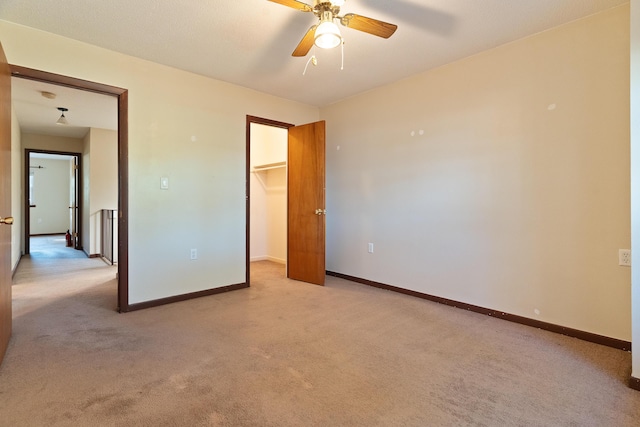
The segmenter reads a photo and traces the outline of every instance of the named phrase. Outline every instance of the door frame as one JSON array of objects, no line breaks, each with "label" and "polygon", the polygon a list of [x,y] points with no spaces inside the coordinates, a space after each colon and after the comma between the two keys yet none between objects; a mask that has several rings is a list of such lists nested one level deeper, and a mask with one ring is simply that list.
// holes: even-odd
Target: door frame
[{"label": "door frame", "polygon": [[20,66],[9,64],[12,77],[23,78],[106,95],[117,97],[118,120],[118,244],[117,305],[117,311],[122,312],[130,311],[129,296],[128,229],[129,218],[128,171],[128,89],[103,84],[52,73]]},{"label": "door frame", "polygon": [[250,193],[250,184],[251,162],[250,151],[251,153],[251,125],[252,123],[270,126],[279,128],[288,129],[295,126],[295,125],[259,117],[248,115],[246,117],[246,200],[246,254],[245,266],[246,276],[245,278],[247,286],[250,286]]},{"label": "door frame", "polygon": [[23,182],[25,187],[23,204],[24,208],[24,255],[30,254],[30,216],[31,218],[30,209],[31,207],[29,198],[29,194],[27,190],[30,176],[30,154],[33,153],[58,155],[71,156],[76,158],[78,167],[78,179],[75,186],[77,210],[80,214],[77,214],[77,230],[79,246],[74,247],[74,249],[83,249],[81,244],[82,214],[83,204],[80,195],[80,190],[82,187],[82,153],[55,151],[49,150],[31,149],[24,149],[24,169]]}]

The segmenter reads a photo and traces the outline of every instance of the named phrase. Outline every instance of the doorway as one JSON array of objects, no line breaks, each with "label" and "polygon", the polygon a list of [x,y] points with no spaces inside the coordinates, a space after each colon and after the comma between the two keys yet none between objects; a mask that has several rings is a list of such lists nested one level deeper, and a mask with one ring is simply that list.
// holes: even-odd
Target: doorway
[{"label": "doorway", "polygon": [[286,265],[286,259],[287,217],[286,213],[287,195],[287,129],[252,123],[251,128],[251,187],[251,235],[250,256],[252,262],[265,260]]},{"label": "doorway", "polygon": [[128,160],[128,91],[122,88],[88,81],[14,65],[9,65],[11,76],[71,88],[115,97],[117,101],[117,116],[118,120],[117,139],[118,196],[117,243],[118,251],[117,278],[117,311],[122,312],[130,311],[128,292]]},{"label": "doorway", "polygon": [[50,236],[61,235],[65,236],[66,246],[79,250],[83,250],[81,233],[83,205],[79,190],[82,186],[82,178],[81,153],[48,151],[31,149],[25,149],[25,157],[24,180],[25,184],[24,201],[24,255],[31,254],[31,239],[36,236]]},{"label": "doorway", "polygon": [[247,204],[248,243],[247,282],[249,284],[250,269],[254,266],[272,264],[272,269],[283,273],[276,273],[286,277],[287,251],[287,144],[289,124],[248,116],[247,129],[248,136],[247,157],[248,172],[247,181],[248,206]]},{"label": "doorway", "polygon": [[[261,173],[259,170],[278,169],[285,165],[286,185],[284,192],[286,196],[286,277],[291,279],[323,286],[325,279],[325,229],[326,225],[325,190],[325,122],[321,121],[297,126],[247,115],[246,130],[247,139],[246,148],[246,282],[250,286],[251,240],[251,224],[252,214],[251,201],[252,173]],[[258,162],[252,169],[252,128],[255,124],[282,129],[286,129],[287,138],[286,149],[274,149],[275,157],[266,156],[267,163]],[[286,150],[286,162],[281,160],[281,150]]]}]

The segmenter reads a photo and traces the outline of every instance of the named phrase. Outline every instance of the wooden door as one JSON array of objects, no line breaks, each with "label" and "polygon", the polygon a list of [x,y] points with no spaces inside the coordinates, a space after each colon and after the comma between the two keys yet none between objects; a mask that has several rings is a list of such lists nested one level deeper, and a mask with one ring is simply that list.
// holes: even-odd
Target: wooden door
[{"label": "wooden door", "polygon": [[325,122],[322,121],[289,128],[288,132],[288,230],[287,249],[288,253],[287,268],[289,278],[324,286],[325,273]]},{"label": "wooden door", "polygon": [[[11,206],[11,72],[0,43],[0,218],[12,217]],[[12,321],[11,274],[11,227],[0,222],[0,363],[2,362],[11,334]]]}]

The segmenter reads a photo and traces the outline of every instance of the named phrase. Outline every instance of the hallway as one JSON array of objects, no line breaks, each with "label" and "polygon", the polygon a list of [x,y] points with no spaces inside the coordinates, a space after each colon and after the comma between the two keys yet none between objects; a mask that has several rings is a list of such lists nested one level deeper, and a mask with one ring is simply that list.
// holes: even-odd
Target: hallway
[{"label": "hallway", "polygon": [[14,328],[18,327],[23,308],[30,312],[47,305],[61,301],[72,295],[91,297],[95,304],[97,294],[101,295],[99,307],[115,311],[117,306],[117,284],[116,277],[117,267],[109,265],[99,258],[88,258],[83,251],[67,247],[64,235],[30,237],[31,255],[23,256],[14,275],[12,289]]}]

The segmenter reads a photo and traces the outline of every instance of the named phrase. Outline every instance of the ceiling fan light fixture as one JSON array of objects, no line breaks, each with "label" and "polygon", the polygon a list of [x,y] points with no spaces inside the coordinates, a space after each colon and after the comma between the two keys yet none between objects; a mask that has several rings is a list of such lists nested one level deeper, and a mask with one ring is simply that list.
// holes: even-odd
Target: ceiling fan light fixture
[{"label": "ceiling fan light fixture", "polygon": [[66,108],[60,107],[56,108],[60,111],[61,111],[61,115],[59,119],[56,122],[57,125],[67,125],[69,124],[64,114],[64,113],[69,110]]},{"label": "ceiling fan light fixture", "polygon": [[323,20],[318,26],[315,31],[315,45],[319,47],[319,48],[328,49],[334,48],[341,44],[342,38],[339,30],[336,24],[330,20]]}]

